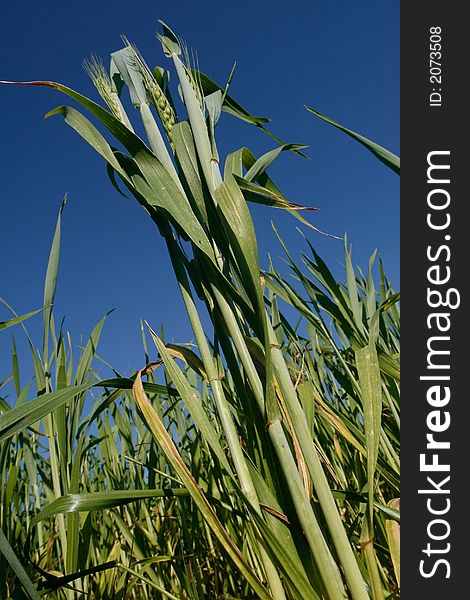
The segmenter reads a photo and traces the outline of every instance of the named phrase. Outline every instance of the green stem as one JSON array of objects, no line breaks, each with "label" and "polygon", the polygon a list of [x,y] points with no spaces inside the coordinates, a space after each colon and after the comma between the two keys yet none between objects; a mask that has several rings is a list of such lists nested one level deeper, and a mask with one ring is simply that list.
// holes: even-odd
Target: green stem
[{"label": "green stem", "polygon": [[[260,515],[262,515],[258,497],[239,441],[239,437],[223,389],[219,374],[208,345],[183,264],[180,257],[180,251],[172,233],[168,232],[165,236],[174,271],[176,275],[179,287],[191,324],[212,391],[219,415],[242,491],[250,503]],[[260,547],[261,556],[273,596],[277,600],[285,600],[284,590],[277,570],[268,556],[264,548]]]},{"label": "green stem", "polygon": [[376,556],[373,544],[373,538],[371,535],[371,528],[368,517],[366,516],[364,521],[363,530],[361,536],[361,544],[363,553],[366,561],[367,567],[370,577],[372,592],[372,596],[373,600],[384,600],[383,586],[378,568]]},{"label": "green stem", "polygon": [[[297,514],[322,577],[323,583],[332,599],[345,597],[344,588],[339,570],[327,545],[306,493],[280,420],[277,419],[268,424],[268,432],[283,470],[296,510]],[[264,416],[264,404],[263,387],[235,317],[229,304],[217,288],[213,285],[212,290],[221,313],[239,356],[251,386],[259,408]]]},{"label": "green stem", "polygon": [[393,447],[389,438],[383,429],[382,429],[380,433],[380,441],[382,450],[386,454],[387,460],[394,468],[397,473],[399,473],[400,466],[400,460],[398,456]]},{"label": "green stem", "polygon": [[[45,417],[44,422],[45,429],[49,444],[49,451],[54,498],[58,498],[62,496],[59,469],[59,465],[55,445],[55,440],[52,414],[50,414]],[[58,514],[57,516],[63,563],[65,572],[66,569],[67,545],[67,534],[65,524],[65,519],[64,514]]]},{"label": "green stem", "polygon": [[268,318],[269,331],[271,341],[273,362],[277,379],[302,450],[319,501],[328,526],[350,590],[353,600],[368,600],[368,594],[354,554],[324,472],[317,453],[308,424],[295,390],[281,350],[279,346],[271,323]]},{"label": "green stem", "polygon": [[347,597],[344,588],[340,572],[325,541],[322,531],[316,519],[307,496],[281,422],[277,419],[268,425],[268,431],[284,471],[294,505],[299,519],[312,552],[329,599],[334,600]]}]

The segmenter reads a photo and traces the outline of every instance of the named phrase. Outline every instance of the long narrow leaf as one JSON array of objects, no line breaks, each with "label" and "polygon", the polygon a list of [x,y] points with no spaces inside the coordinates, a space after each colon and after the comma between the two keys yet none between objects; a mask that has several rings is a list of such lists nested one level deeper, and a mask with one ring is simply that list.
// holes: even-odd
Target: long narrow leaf
[{"label": "long narrow leaf", "polygon": [[13,318],[6,321],[0,321],[0,331],[16,325],[43,311],[45,309],[43,308],[30,312],[24,315]]},{"label": "long narrow leaf", "polygon": [[363,136],[343,126],[316,110],[306,105],[306,109],[318,117],[342,131],[357,141],[365,147],[377,157],[382,162],[395,172],[400,175],[400,158],[388,150]]},{"label": "long narrow leaf", "polygon": [[150,431],[190,494],[205,520],[225,551],[252,587],[262,600],[271,600],[271,596],[247,564],[239,550],[233,543],[217,517],[196,481],[179,454],[172,440],[160,419],[147,398],[142,385],[142,375],[146,372],[150,372],[154,368],[150,365],[145,369],[138,372],[133,389],[133,396]]},{"label": "long narrow leaf", "polygon": [[0,442],[1,442],[26,428],[31,426],[39,420],[70,400],[75,396],[81,394],[92,386],[92,382],[86,384],[67,388],[57,391],[44,394],[30,401],[11,409],[4,414],[0,416]]},{"label": "long narrow leaf", "polygon": [[30,578],[21,564],[2,530],[0,528],[0,553],[3,554],[6,560],[20,582],[27,596],[31,600],[40,600],[40,596]]}]

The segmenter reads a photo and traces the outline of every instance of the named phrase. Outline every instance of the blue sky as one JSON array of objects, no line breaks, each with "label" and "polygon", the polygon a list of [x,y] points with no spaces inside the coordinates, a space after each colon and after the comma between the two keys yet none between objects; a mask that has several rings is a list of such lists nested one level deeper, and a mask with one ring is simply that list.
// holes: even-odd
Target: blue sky
[{"label": "blue sky", "polygon": [[[395,288],[399,288],[399,178],[356,143],[308,113],[302,105],[308,104],[399,154],[399,1],[348,1],[248,2],[226,3],[209,0],[164,2],[82,1],[32,3],[21,1],[1,4],[2,29],[0,79],[17,80],[46,79],[60,81],[96,99],[94,90],[81,64],[93,51],[108,61],[109,53],[120,48],[122,33],[137,45],[150,65],[169,66],[155,37],[158,18],[165,21],[197,52],[200,68],[218,82],[224,84],[235,59],[238,65],[230,93],[253,114],[271,117],[270,130],[286,141],[307,144],[309,161],[284,152],[269,172],[289,200],[322,208],[310,217],[315,226],[341,236],[346,232],[354,250],[354,262],[364,267],[376,247]],[[2,87],[0,91],[0,198],[2,214],[0,244],[0,293],[20,314],[42,306],[43,281],[57,213],[64,193],[69,199],[63,214],[62,252],[55,312],[57,321],[64,317],[76,347],[108,309],[116,307],[103,332],[99,353],[123,373],[143,365],[138,319],[144,318],[157,328],[164,322],[167,337],[183,343],[192,338],[164,247],[154,226],[134,200],[121,198],[110,185],[102,161],[58,116],[44,121],[43,115],[59,104],[67,103],[66,97],[49,89]],[[268,253],[282,272],[282,251],[270,227],[273,220],[294,254],[305,248],[292,218],[280,212],[265,208],[253,210],[263,266]],[[217,130],[222,154],[246,145],[257,154],[274,148],[274,142],[253,128],[225,114]],[[319,254],[340,273],[342,243],[308,232]],[[8,374],[11,339],[6,333],[0,337],[0,380]],[[40,345],[40,317],[29,323],[35,342]],[[19,346],[22,330],[15,330]],[[0,321],[8,314],[0,308]]]}]

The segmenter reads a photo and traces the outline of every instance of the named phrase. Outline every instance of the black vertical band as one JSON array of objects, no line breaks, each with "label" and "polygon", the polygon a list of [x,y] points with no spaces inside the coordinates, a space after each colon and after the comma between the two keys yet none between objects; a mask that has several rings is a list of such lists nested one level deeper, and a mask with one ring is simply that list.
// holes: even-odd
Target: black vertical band
[{"label": "black vertical band", "polygon": [[470,227],[466,207],[470,205],[467,179],[470,175],[467,144],[470,131],[467,84],[470,34],[461,6],[455,2],[437,2],[433,0],[421,3],[401,2],[401,276],[402,302],[402,501],[401,546],[402,598],[464,598],[470,593],[466,590],[469,523],[469,506],[468,499],[470,423],[470,360],[470,320],[467,314]]}]

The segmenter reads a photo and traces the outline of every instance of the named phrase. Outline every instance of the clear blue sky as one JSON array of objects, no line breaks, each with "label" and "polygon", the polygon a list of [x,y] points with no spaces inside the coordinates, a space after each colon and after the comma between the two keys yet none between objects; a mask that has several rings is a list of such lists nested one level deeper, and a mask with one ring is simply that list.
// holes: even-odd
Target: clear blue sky
[{"label": "clear blue sky", "polygon": [[[284,153],[270,173],[289,200],[322,208],[310,217],[317,227],[342,236],[346,231],[354,249],[354,262],[366,268],[369,255],[377,248],[395,288],[399,288],[399,178],[359,145],[305,111],[306,103],[399,154],[399,2],[306,0],[295,2],[265,1],[232,3],[209,0],[176,0],[168,2],[80,1],[61,2],[19,0],[1,4],[0,15],[1,28],[0,79],[19,80],[47,79],[59,81],[96,98],[96,94],[82,67],[83,59],[96,52],[107,61],[110,52],[120,48],[121,33],[136,43],[150,65],[168,65],[155,38],[158,17],[168,23],[198,54],[200,68],[218,82],[224,84],[235,59],[238,65],[230,93],[253,113],[273,119],[269,129],[286,141],[309,144],[309,161]],[[134,200],[121,198],[109,184],[103,162],[58,116],[45,121],[43,115],[59,104],[67,103],[67,98],[51,89],[0,87],[0,190],[1,212],[0,259],[0,293],[20,314],[41,307],[44,275],[58,208],[65,192],[70,197],[63,215],[63,238],[55,319],[63,318],[76,346],[108,309],[116,307],[104,331],[99,353],[124,373],[143,364],[138,319],[145,318],[157,329],[163,321],[168,337],[183,342],[192,338],[163,244],[154,226]],[[282,272],[282,252],[270,228],[272,218],[294,254],[304,247],[294,220],[280,212],[266,209],[254,211],[263,265],[269,252]],[[224,114],[217,136],[223,153],[246,145],[258,154],[273,148],[274,142],[253,128]],[[342,258],[342,243],[311,233],[309,238],[330,265],[339,265]],[[0,335],[0,380],[9,372],[10,336]],[[40,317],[29,323],[37,345],[40,341]],[[0,321],[7,317],[7,312],[0,308]],[[17,328],[18,344],[23,335]]]}]

